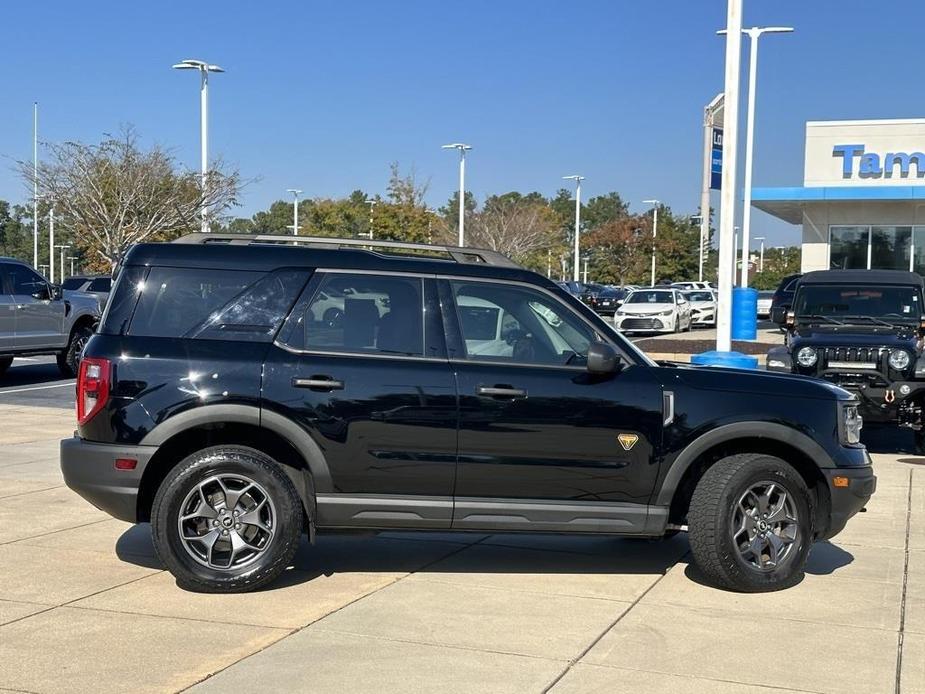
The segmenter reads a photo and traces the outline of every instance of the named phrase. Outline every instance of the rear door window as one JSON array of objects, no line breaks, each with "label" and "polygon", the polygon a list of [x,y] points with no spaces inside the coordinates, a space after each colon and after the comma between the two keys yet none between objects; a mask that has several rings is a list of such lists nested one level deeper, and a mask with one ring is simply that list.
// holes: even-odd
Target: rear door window
[{"label": "rear door window", "polygon": [[419,277],[344,273],[324,274],[314,291],[306,290],[306,298],[294,309],[292,319],[295,327],[287,338],[287,346],[306,351],[415,356],[424,355],[423,279]]}]

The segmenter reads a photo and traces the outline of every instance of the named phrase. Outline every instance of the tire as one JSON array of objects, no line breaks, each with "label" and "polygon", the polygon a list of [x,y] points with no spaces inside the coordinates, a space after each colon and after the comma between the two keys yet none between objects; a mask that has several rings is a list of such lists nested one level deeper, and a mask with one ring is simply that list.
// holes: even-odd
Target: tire
[{"label": "tire", "polygon": [[82,351],[86,343],[94,332],[91,328],[85,326],[77,328],[72,332],[67,348],[56,356],[57,363],[60,371],[63,376],[71,379],[77,375]]},{"label": "tire", "polygon": [[[741,592],[767,592],[789,588],[801,582],[814,533],[814,504],[806,485],[799,473],[779,458],[760,454],[741,454],[722,459],[707,470],[696,486],[688,512],[689,540],[695,563],[711,583],[719,587]],[[767,509],[769,518],[780,514],[781,521],[764,526],[764,519],[753,515],[746,519],[743,509],[750,509],[762,514],[761,508]],[[774,562],[773,549],[784,553]]]},{"label": "tire", "polygon": [[12,357],[2,357],[0,360],[0,377],[2,377],[5,373],[12,363],[14,358]]},{"label": "tire", "polygon": [[[916,455],[921,456],[925,456],[925,430],[916,430],[914,433],[914,450]],[[1,369],[0,373],[2,373]]]},{"label": "tire", "polygon": [[[216,446],[199,451],[187,457],[169,473],[157,491],[151,513],[152,534],[157,554],[175,577],[180,588],[205,593],[228,593],[252,591],[271,583],[288,567],[298,547],[303,527],[303,510],[301,501],[290,479],[273,459],[254,449],[238,446]],[[180,534],[182,512],[189,515],[182,525],[187,537],[203,537],[203,541],[183,541]],[[228,493],[240,495],[232,509],[226,508]],[[247,544],[232,545],[235,537]],[[244,522],[247,516],[254,523]]]}]

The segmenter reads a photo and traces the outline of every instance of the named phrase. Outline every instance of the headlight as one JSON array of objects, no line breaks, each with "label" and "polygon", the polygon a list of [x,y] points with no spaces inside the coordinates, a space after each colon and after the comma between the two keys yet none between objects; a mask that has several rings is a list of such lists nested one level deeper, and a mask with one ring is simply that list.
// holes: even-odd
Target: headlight
[{"label": "headlight", "polygon": [[673,308],[668,310],[662,311],[657,313],[656,315],[663,316],[671,316],[674,312]]},{"label": "headlight", "polygon": [[812,347],[807,346],[799,349],[797,353],[797,360],[800,365],[807,368],[815,365],[817,361],[817,357],[816,350]]},{"label": "headlight", "polygon": [[889,365],[894,369],[900,371],[904,370],[909,366],[911,359],[909,353],[904,350],[898,349],[892,351],[889,357]]},{"label": "headlight", "polygon": [[846,405],[842,407],[843,419],[843,428],[844,442],[850,444],[855,444],[859,443],[863,420],[859,414],[857,405]]}]

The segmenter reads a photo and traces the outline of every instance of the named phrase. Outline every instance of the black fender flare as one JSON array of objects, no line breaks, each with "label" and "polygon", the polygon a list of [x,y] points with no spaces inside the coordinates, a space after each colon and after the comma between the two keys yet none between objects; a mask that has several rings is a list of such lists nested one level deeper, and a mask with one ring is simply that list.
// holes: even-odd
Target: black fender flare
[{"label": "black fender flare", "polygon": [[821,468],[828,468],[836,466],[829,454],[817,443],[805,434],[789,426],[773,422],[763,422],[758,421],[726,424],[710,430],[691,442],[673,461],[656,496],[655,505],[662,506],[669,506],[685,473],[703,453],[717,445],[737,439],[748,438],[766,438],[781,442],[795,448],[812,460]]},{"label": "black fender flare", "polygon": [[311,479],[293,479],[299,488],[307,491],[320,492],[332,491],[331,474],[326,460],[319,446],[309,434],[294,422],[279,414],[253,405],[218,403],[193,408],[172,416],[155,426],[142,440],[139,445],[150,446],[159,446],[184,431],[220,422],[245,424],[266,429],[276,434],[293,446],[306,462]]}]

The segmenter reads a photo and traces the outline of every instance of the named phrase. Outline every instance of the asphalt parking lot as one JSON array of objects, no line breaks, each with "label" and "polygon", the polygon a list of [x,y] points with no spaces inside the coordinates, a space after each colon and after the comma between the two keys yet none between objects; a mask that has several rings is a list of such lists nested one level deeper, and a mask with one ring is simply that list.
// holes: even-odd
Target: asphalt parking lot
[{"label": "asphalt parking lot", "polygon": [[226,597],[181,592],[155,556],[146,525],[132,527],[103,515],[63,486],[57,462],[57,441],[74,430],[73,381],[59,379],[52,360],[16,361],[0,391],[0,690],[35,692],[226,691],[397,692],[401,691],[570,692],[925,692],[925,464],[909,453],[912,441],[891,431],[866,431],[879,479],[877,495],[841,536],[813,548],[806,579],[792,590],[762,595],[733,594],[706,587],[688,563],[688,546],[684,535],[662,542],[560,536],[390,533],[321,537],[314,547],[304,544],[283,580],[260,593]]}]

